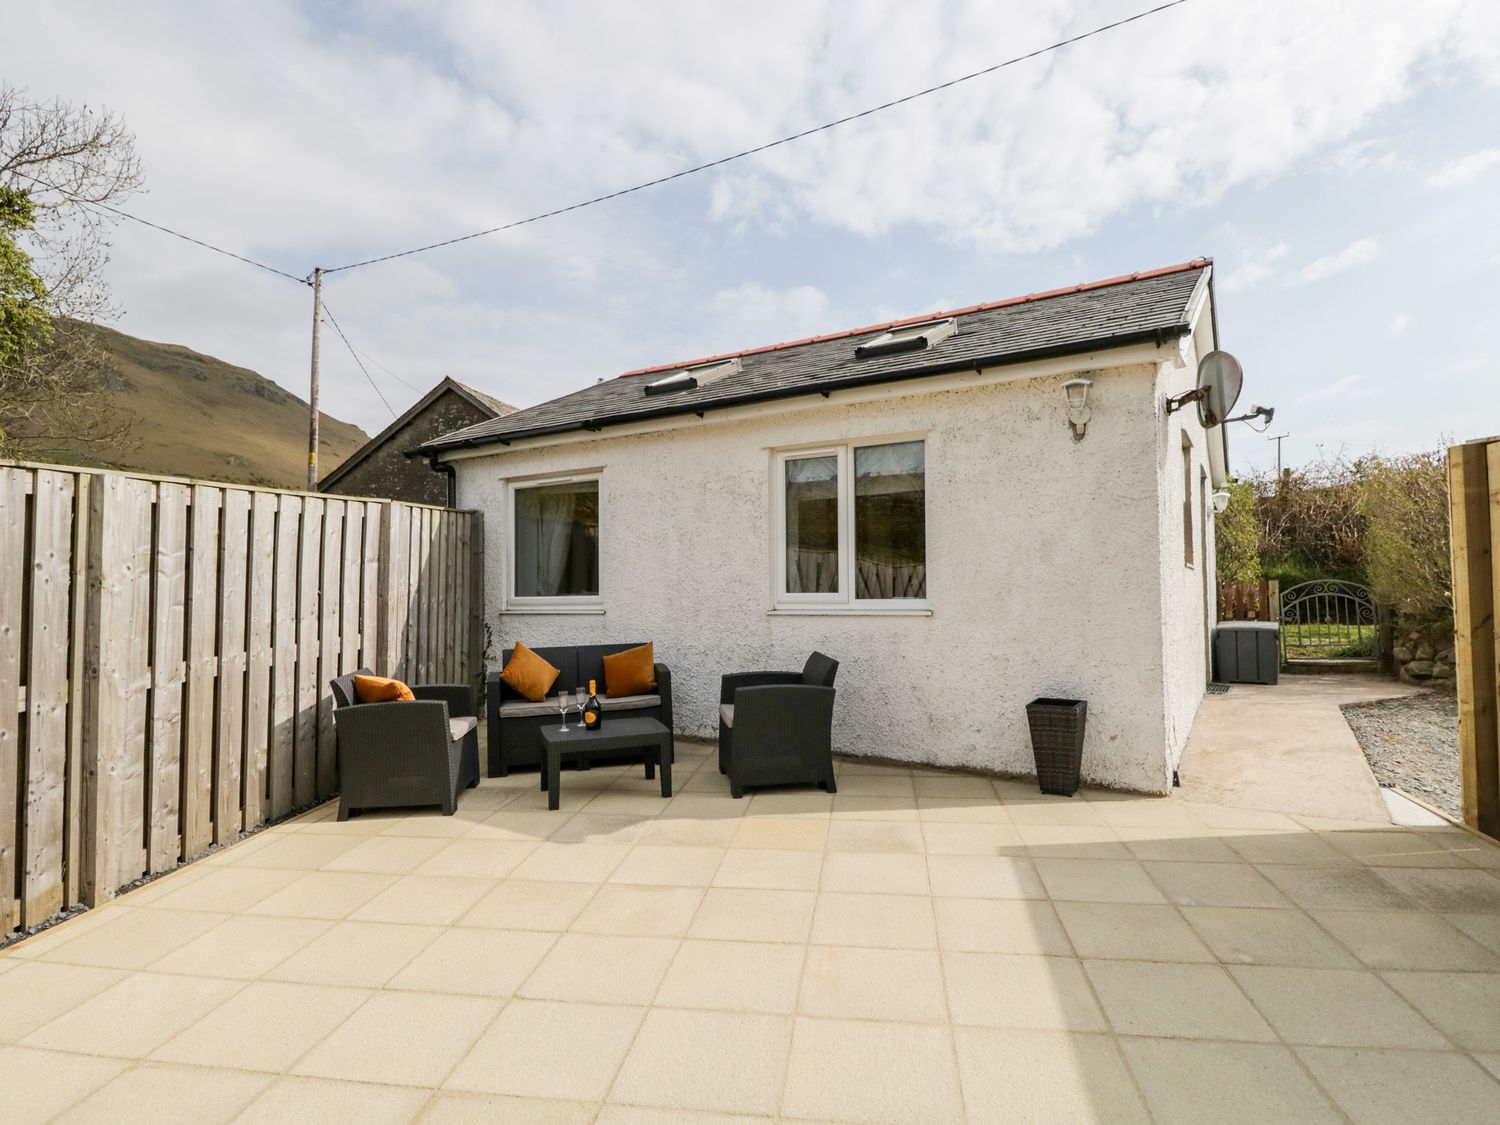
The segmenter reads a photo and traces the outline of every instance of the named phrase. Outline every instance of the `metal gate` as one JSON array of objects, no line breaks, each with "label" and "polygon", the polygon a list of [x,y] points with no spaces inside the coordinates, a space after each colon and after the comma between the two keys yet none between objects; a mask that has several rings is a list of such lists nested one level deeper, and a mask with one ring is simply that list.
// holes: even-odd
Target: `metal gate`
[{"label": "metal gate", "polygon": [[1379,614],[1372,592],[1365,586],[1345,581],[1328,579],[1302,583],[1281,591],[1281,622],[1282,661],[1339,659],[1370,660],[1377,657]]}]

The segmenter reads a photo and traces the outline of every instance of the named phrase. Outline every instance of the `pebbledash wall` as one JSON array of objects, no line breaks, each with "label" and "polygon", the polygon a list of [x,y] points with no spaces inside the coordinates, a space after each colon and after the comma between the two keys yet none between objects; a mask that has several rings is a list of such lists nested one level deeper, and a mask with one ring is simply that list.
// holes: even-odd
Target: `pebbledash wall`
[{"label": "pebbledash wall", "polygon": [[[1083,773],[1088,780],[1115,787],[1164,792],[1180,756],[1206,680],[1202,575],[1183,562],[1180,433],[1193,431],[1195,481],[1208,445],[1191,409],[1166,417],[1162,396],[1191,386],[1192,367],[1176,349],[1142,348],[981,372],[945,381],[898,384],[851,404],[832,399],[727,411],[655,432],[485,448],[455,456],[459,506],[484,511],[486,612],[492,635],[490,659],[519,640],[534,645],[651,640],[672,674],[679,732],[714,738],[721,673],[764,668],[798,668],[814,648],[840,660],[834,746],[842,752],[1022,775],[1034,773],[1024,708],[1037,695],[1080,697],[1090,704]],[[784,447],[889,435],[921,435],[926,441],[928,603],[930,614],[772,611],[772,453]],[[602,613],[511,612],[506,608],[510,481],[599,470]],[[1075,443],[1065,422],[1063,380],[1082,371],[1094,379],[1087,436]],[[1161,361],[1171,351],[1185,367]]]}]

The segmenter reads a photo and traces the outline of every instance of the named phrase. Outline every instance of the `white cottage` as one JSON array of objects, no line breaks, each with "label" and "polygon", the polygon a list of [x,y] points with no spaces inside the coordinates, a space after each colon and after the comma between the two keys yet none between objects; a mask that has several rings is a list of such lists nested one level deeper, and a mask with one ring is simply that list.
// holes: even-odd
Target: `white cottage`
[{"label": "white cottage", "polygon": [[457,505],[484,512],[486,611],[494,656],[520,639],[533,646],[649,640],[672,670],[678,733],[713,738],[722,672],[799,667],[815,648],[840,660],[834,748],[845,753],[1022,775],[1033,772],[1024,705],[1038,695],[1086,698],[1089,708],[1083,770],[1086,781],[1137,790],[1166,791],[1205,688],[1213,613],[1213,494],[1227,478],[1224,427],[1204,430],[1194,408],[1168,412],[1168,399],[1193,388],[1198,358],[1217,347],[1211,261],[1199,261],[897,322],[636,371],[441,438],[422,451],[454,469]]}]

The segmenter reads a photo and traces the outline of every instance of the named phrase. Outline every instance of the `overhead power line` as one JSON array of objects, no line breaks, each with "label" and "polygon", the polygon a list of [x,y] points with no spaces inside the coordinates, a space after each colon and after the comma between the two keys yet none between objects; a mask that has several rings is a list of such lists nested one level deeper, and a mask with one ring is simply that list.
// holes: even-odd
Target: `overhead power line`
[{"label": "overhead power line", "polygon": [[945,90],[1147,18],[1188,2],[1184,0],[1172,0],[1156,7],[1114,21],[987,67],[814,127],[649,181],[500,225],[408,249],[325,269],[325,273],[341,272],[418,254],[513,229],[599,204],[725,165]]},{"label": "overhead power line", "polygon": [[78,200],[83,206],[102,209],[120,217],[165,233],[182,240],[207,249],[302,285],[311,284],[306,277],[299,277],[277,268],[207,242],[202,240],[105,204]]},{"label": "overhead power line", "polygon": [[375,358],[366,350],[354,345],[354,350],[370,363],[410,390],[422,392],[423,388],[414,385]]},{"label": "overhead power line", "polygon": [[322,305],[323,314],[342,340],[358,367],[393,418],[398,416],[361,360],[359,355],[334,316],[325,299]]},{"label": "overhead power line", "polygon": [[72,202],[89,209],[104,211],[121,218],[131,221],[300,284],[309,284],[308,279],[290,273],[158,223],[153,222],[102,202],[80,198],[57,186],[46,182],[31,174],[17,170],[13,173],[22,176],[44,188],[57,192]]}]

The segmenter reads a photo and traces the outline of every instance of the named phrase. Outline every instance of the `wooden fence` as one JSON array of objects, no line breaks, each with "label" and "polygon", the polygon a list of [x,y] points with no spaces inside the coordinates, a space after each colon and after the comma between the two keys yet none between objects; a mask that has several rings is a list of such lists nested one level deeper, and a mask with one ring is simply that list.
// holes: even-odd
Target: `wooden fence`
[{"label": "wooden fence", "polygon": [[1450,447],[1448,457],[1453,596],[1456,633],[1455,661],[1459,706],[1459,740],[1464,818],[1467,824],[1493,837],[1500,838],[1500,743],[1497,662],[1496,604],[1500,597],[1500,504],[1500,438]]},{"label": "wooden fence", "polygon": [[1280,582],[1273,579],[1261,579],[1255,582],[1229,582],[1220,580],[1217,585],[1218,607],[1218,621],[1278,621],[1280,616]]},{"label": "wooden fence", "polygon": [[478,514],[387,501],[332,497],[62,467],[0,463],[0,939],[77,904],[94,905],[141,876],[162,872],[267,821],[330,796],[339,786],[328,680],[362,665],[415,682],[477,682],[481,672],[481,538]]}]

